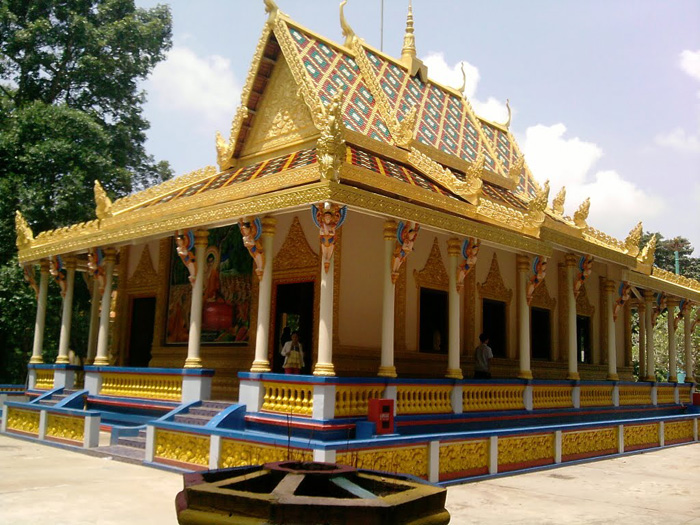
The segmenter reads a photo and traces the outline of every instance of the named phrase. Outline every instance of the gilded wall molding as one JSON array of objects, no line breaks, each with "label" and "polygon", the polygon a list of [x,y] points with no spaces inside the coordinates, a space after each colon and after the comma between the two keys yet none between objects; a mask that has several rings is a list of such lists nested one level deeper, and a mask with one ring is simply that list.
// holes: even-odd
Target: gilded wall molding
[{"label": "gilded wall molding", "polygon": [[447,291],[449,287],[449,279],[442,256],[437,237],[435,237],[431,250],[424,266],[420,271],[414,269],[414,278],[417,289],[423,287]]},{"label": "gilded wall molding", "polygon": [[415,148],[411,148],[408,158],[408,162],[434,182],[441,185],[457,195],[474,204],[478,204],[481,193],[483,183],[481,179],[470,174],[470,170],[465,173],[466,181],[459,180],[449,169],[442,166]]},{"label": "gilded wall molding", "polygon": [[681,298],[689,299],[694,302],[700,302],[700,292],[692,290],[681,285],[664,280],[655,275],[645,275],[634,271],[622,270],[621,280],[641,288],[652,290],[658,292],[663,292]]},{"label": "gilded wall molding", "polygon": [[504,302],[508,305],[513,297],[513,290],[506,287],[502,278],[496,252],[494,252],[488,274],[484,282],[476,284],[480,299],[485,298]]},{"label": "gilded wall molding", "polygon": [[154,267],[148,243],[144,245],[138,264],[132,276],[128,279],[125,290],[129,293],[135,293],[154,290],[158,288],[158,274]]},{"label": "gilded wall molding", "polygon": [[607,246],[601,245],[594,242],[590,239],[586,239],[573,237],[567,233],[561,232],[550,229],[546,223],[540,231],[540,240],[560,246],[565,249],[593,255],[598,259],[602,259],[620,264],[629,268],[634,268],[636,265],[636,259],[624,253],[621,253]]}]

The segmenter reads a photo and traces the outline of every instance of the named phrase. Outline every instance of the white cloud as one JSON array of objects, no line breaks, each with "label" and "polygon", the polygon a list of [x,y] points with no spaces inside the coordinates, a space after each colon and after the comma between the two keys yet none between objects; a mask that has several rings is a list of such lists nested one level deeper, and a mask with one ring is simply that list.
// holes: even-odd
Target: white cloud
[{"label": "white cloud", "polygon": [[240,87],[233,73],[230,60],[218,55],[199,56],[189,48],[176,45],[168,52],[167,59],[157,65],[146,84],[150,103],[160,110],[170,113],[174,121],[183,118],[188,119],[196,116],[200,131],[213,135],[217,127],[224,123],[223,130],[227,131],[226,122],[230,123],[240,96]]},{"label": "white cloud", "polygon": [[593,226],[619,238],[624,238],[634,224],[641,219],[647,222],[661,215],[665,208],[664,200],[647,192],[630,181],[626,180],[614,170],[603,170],[593,173],[593,168],[603,155],[602,149],[594,143],[584,141],[577,137],[566,137],[566,125],[559,123],[549,126],[539,124],[528,128],[521,144],[527,162],[538,181],[550,180],[551,194],[552,198],[565,185],[567,193],[565,213],[571,216],[585,198],[590,197],[591,204],[588,222]]},{"label": "white cloud", "polygon": [[428,74],[431,79],[441,84],[455,88],[462,86],[463,79],[461,68],[463,64],[466,78],[465,89],[465,94],[478,116],[497,122],[505,122],[508,117],[508,111],[505,104],[493,97],[489,97],[485,102],[475,97],[480,77],[479,71],[477,67],[465,61],[457,62],[454,66],[450,66],[446,61],[443,53],[430,52],[423,61],[428,66]]},{"label": "white cloud", "polygon": [[700,50],[696,51],[685,50],[680,53],[680,66],[683,71],[696,80],[700,81]]}]

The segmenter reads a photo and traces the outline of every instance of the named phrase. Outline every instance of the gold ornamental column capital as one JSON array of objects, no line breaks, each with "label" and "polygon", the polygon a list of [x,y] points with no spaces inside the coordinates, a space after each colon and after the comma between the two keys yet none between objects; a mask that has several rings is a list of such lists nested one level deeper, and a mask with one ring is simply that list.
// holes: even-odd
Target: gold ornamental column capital
[{"label": "gold ornamental column capital", "polygon": [[461,243],[459,239],[455,237],[448,239],[447,244],[448,248],[447,250],[449,256],[459,256],[461,248]]},{"label": "gold ornamental column capital", "polygon": [[520,254],[516,254],[516,267],[518,271],[526,271],[529,269],[530,265],[530,260],[529,256]]},{"label": "gold ornamental column capital", "polygon": [[77,257],[74,255],[69,255],[67,256],[63,256],[63,260],[65,265],[65,268],[68,270],[77,268]]},{"label": "gold ornamental column capital", "polygon": [[669,310],[680,305],[680,299],[675,297],[668,297],[666,300],[666,305]]},{"label": "gold ornamental column capital", "polygon": [[616,284],[615,281],[607,279],[604,283],[603,287],[605,292],[608,293],[614,293],[616,288]]},{"label": "gold ornamental column capital", "polygon": [[209,231],[207,230],[196,230],[194,236],[195,234],[195,247],[205,247],[208,245],[208,241]]},{"label": "gold ornamental column capital", "polygon": [[271,216],[266,216],[261,219],[262,227],[262,236],[271,236],[275,234],[277,222],[278,222],[276,218]]},{"label": "gold ornamental column capital", "polygon": [[644,290],[643,292],[643,296],[646,303],[650,303],[654,301],[655,297],[655,292],[651,290]]},{"label": "gold ornamental column capital", "polygon": [[103,249],[104,255],[104,259],[105,263],[111,262],[115,262],[116,260],[117,252],[116,248],[111,247]]},{"label": "gold ornamental column capital", "polygon": [[50,264],[48,259],[41,259],[39,263],[40,267],[40,273],[48,275],[50,272]]},{"label": "gold ornamental column capital", "polygon": [[384,222],[383,234],[385,240],[391,240],[396,238],[396,234],[398,226],[397,222],[393,219],[389,219]]},{"label": "gold ornamental column capital", "polygon": [[577,266],[579,259],[580,258],[576,255],[571,253],[567,253],[565,257],[565,265],[569,267],[573,267]]}]

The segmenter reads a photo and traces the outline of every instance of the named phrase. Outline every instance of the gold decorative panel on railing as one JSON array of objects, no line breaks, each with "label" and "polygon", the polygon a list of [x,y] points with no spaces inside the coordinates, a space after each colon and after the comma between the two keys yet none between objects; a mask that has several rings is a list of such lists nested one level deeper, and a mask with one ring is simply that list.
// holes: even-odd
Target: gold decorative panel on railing
[{"label": "gold decorative panel on railing", "polygon": [[207,435],[198,435],[190,433],[168,431],[160,429],[156,429],[154,452],[154,457],[184,463],[204,466],[208,466],[210,446],[210,437]]},{"label": "gold decorative panel on railing", "polygon": [[676,443],[694,441],[694,424],[692,420],[666,422],[664,425],[664,437],[666,445]]},{"label": "gold decorative panel on railing", "polygon": [[657,386],[657,404],[675,404],[675,386]]},{"label": "gold decorative panel on railing", "polygon": [[256,465],[287,460],[298,461],[313,461],[313,451],[285,446],[272,446],[240,441],[229,439],[222,439],[221,446],[219,464],[219,468],[227,468],[252,465]]},{"label": "gold decorative panel on railing", "polygon": [[85,422],[84,418],[54,414],[49,412],[47,416],[46,436],[82,443],[84,438],[84,428]]},{"label": "gold decorative panel on railing", "polygon": [[179,401],[182,396],[182,376],[176,375],[136,374],[102,372],[102,385],[99,395],[108,396]]},{"label": "gold decorative panel on railing", "polygon": [[601,385],[582,385],[580,388],[580,407],[587,407],[613,406],[613,401],[612,396],[613,390],[613,386]]},{"label": "gold decorative panel on railing", "polygon": [[651,405],[651,389],[650,385],[619,385],[620,406],[639,405]]},{"label": "gold decorative panel on railing", "polygon": [[378,470],[393,473],[403,473],[425,478],[428,474],[428,445],[393,447],[387,448],[345,451],[336,455],[336,463],[353,466],[359,468]]},{"label": "gold decorative panel on railing", "polygon": [[7,430],[36,435],[38,435],[39,429],[40,412],[32,410],[24,410],[12,407],[6,407],[7,413]]},{"label": "gold decorative panel on railing", "polygon": [[691,385],[686,386],[679,386],[679,402],[686,405],[691,403]]},{"label": "gold decorative panel on railing", "polygon": [[498,442],[498,465],[504,465],[549,461],[553,462],[555,453],[554,434],[549,434],[543,434],[500,438]]},{"label": "gold decorative panel on railing", "polygon": [[34,388],[38,390],[49,390],[53,389],[54,381],[54,370],[50,369],[35,369],[36,377],[36,382]]},{"label": "gold decorative panel on railing", "polygon": [[624,448],[626,452],[631,449],[648,448],[658,446],[659,440],[659,426],[658,422],[653,424],[641,425],[624,425]]},{"label": "gold decorative panel on railing", "polygon": [[469,440],[457,442],[443,443],[440,445],[439,456],[439,470],[441,477],[449,478],[461,475],[472,475],[488,472],[489,462],[489,454],[490,448],[488,439],[483,439],[479,440]]},{"label": "gold decorative panel on railing", "polygon": [[608,428],[580,431],[564,432],[562,435],[562,456],[565,460],[573,456],[574,458],[606,453],[614,453],[618,451],[618,432],[617,427]]},{"label": "gold decorative panel on railing", "polygon": [[396,400],[397,413],[402,415],[409,414],[430,414],[451,413],[452,409],[450,395],[452,389],[452,385],[399,385],[397,389],[397,402]]},{"label": "gold decorative panel on railing", "polygon": [[264,390],[264,394],[262,410],[270,412],[303,416],[311,416],[313,412],[313,386],[306,384],[287,383],[279,382],[263,382]]},{"label": "gold decorative panel on railing", "polygon": [[525,386],[521,384],[505,385],[489,385],[485,384],[473,385],[464,384],[462,397],[464,412],[485,411],[512,410],[521,410],[525,408],[523,396]]},{"label": "gold decorative panel on railing", "polygon": [[368,412],[369,399],[380,399],[384,390],[384,385],[337,385],[335,399],[335,417],[367,416]]},{"label": "gold decorative panel on railing", "polygon": [[565,385],[533,385],[533,409],[560,408],[569,408],[573,407],[572,394],[572,387]]}]

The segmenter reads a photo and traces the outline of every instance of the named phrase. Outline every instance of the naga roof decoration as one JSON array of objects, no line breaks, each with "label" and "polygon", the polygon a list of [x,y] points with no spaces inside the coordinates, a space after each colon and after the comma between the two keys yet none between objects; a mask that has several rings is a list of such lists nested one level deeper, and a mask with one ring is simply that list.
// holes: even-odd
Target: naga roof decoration
[{"label": "naga roof decoration", "polygon": [[[535,180],[509,127],[512,113],[508,102],[508,122],[501,124],[478,118],[461,88],[446,87],[428,78],[426,67],[416,55],[412,11],[409,11],[401,59],[392,58],[357,37],[345,18],[341,2],[340,19],[345,44],[335,43],[300,25],[281,12],[273,0],[264,0],[268,18],[256,48],[228,137],[216,133],[216,159],[220,169],[208,167],[168,181],[112,203],[98,182],[94,185],[98,219],[34,235],[19,211],[16,224],[20,262],[30,262],[42,257],[164,234],[180,228],[219,223],[238,213],[263,213],[326,199],[347,199],[346,205],[372,196],[384,211],[391,199],[393,208],[425,213],[422,223],[448,225],[455,233],[467,228],[493,239],[508,239],[508,244],[543,253],[550,250],[542,241],[618,263],[647,276],[699,293],[700,283],[671,276],[652,267],[655,238],[640,252],[641,222],[622,242],[586,224],[590,201],[584,201],[572,218],[564,215],[565,189],[561,190],[549,208],[549,185],[540,186]],[[473,221],[466,226],[458,222],[462,219]]]}]

